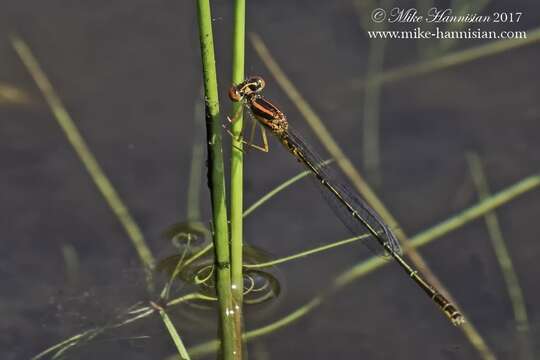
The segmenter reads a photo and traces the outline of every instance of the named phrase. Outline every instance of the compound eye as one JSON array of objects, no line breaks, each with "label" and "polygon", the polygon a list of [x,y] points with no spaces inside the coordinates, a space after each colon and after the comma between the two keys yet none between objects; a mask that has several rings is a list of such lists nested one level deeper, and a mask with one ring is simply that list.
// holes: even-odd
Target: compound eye
[{"label": "compound eye", "polygon": [[250,93],[257,93],[259,92],[264,88],[265,84],[264,80],[259,76],[250,76],[245,82],[246,86],[245,87],[245,94],[247,95],[248,91]]},{"label": "compound eye", "polygon": [[261,90],[265,87],[265,82],[263,78],[259,77],[258,76],[257,83],[260,91]]},{"label": "compound eye", "polygon": [[238,102],[242,100],[243,96],[234,85],[229,90],[228,95],[231,101],[236,102]]},{"label": "compound eye", "polygon": [[250,77],[249,81],[252,85],[250,87],[253,92],[258,92],[262,90],[265,86],[265,82],[262,77],[258,76],[254,76]]}]

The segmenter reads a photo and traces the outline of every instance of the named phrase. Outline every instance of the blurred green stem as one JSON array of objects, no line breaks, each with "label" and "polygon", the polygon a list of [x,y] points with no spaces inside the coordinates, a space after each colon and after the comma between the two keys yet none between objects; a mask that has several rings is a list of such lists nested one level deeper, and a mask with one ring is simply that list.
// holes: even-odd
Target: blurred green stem
[{"label": "blurred green stem", "polygon": [[204,116],[204,90],[201,88],[201,95],[194,106],[195,134],[192,146],[192,155],[190,168],[190,172],[187,196],[187,221],[200,221],[200,187],[202,175],[202,167],[204,152],[204,145],[200,138],[200,131],[202,127],[202,122],[201,120]]},{"label": "blurred green stem", "polygon": [[[516,328],[518,335],[523,338],[521,340],[522,349],[521,350],[523,359],[532,359],[532,351],[528,343],[529,331],[529,322],[526,307],[522,290],[519,283],[519,279],[515,271],[512,260],[507,247],[498,218],[494,210],[485,214],[484,217],[486,224],[495,253],[505,281],[513,309]],[[482,162],[478,154],[474,153],[468,153],[467,159],[472,177],[481,201],[487,200],[490,196],[489,186],[484,171]]]},{"label": "blurred green stem", "polygon": [[[383,71],[384,59],[387,39],[370,39],[368,56],[367,73],[368,84],[365,89],[364,102],[363,132],[362,133],[363,138],[362,145],[363,149],[362,154],[364,166],[369,179],[372,184],[376,186],[380,185],[382,172],[381,170],[380,139],[380,100],[382,87],[380,83],[370,81]],[[391,9],[395,0],[384,0],[380,3],[380,7],[384,9]],[[373,29],[382,31],[387,28],[386,23],[373,24]]]},{"label": "blurred green stem", "polygon": [[11,35],[11,41],[14,48],[39,88],[52,111],[59,125],[103,197],[125,230],[138,254],[139,258],[145,269],[147,278],[147,285],[150,291],[153,287],[152,280],[152,271],[154,264],[154,259],[141,231],[131,214],[94,156],[70,115],[44,72],[28,46],[19,36]]},{"label": "blurred green stem", "polygon": [[80,265],[78,253],[73,245],[69,243],[64,243],[61,248],[64,261],[66,274],[67,282],[69,286],[74,286],[78,284]]},{"label": "blurred green stem", "polygon": [[198,19],[205,93],[205,105],[208,154],[208,182],[210,189],[214,230],[213,236],[216,266],[216,280],[220,317],[220,333],[223,359],[237,359],[236,355],[240,350],[236,348],[237,341],[235,339],[237,333],[233,319],[230,315],[234,310],[231,288],[229,242],[223,158],[222,150],[221,127],[219,113],[218,89],[212,29],[212,18],[209,0],[197,0]]}]

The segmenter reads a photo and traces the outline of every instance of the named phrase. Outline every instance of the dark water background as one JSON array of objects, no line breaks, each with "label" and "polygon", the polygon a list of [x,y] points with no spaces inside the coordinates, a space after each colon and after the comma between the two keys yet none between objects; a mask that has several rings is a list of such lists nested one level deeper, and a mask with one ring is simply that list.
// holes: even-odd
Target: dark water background
[{"label": "dark water background", "polygon": [[[108,176],[135,217],[157,258],[169,255],[172,247],[159,235],[169,224],[184,219],[191,147],[200,130],[194,126],[193,111],[202,83],[194,1],[4,1],[0,9],[0,81],[24,89],[35,100],[24,106],[0,105],[1,212],[0,271],[0,351],[2,359],[27,359],[47,347],[93,325],[101,324],[126,306],[147,299],[135,251],[63,135],[37,89],[9,43],[8,32],[16,31],[28,42]],[[414,234],[477,202],[465,157],[465,151],[476,151],[482,156],[493,192],[538,172],[540,160],[540,45],[533,44],[455,67],[383,86],[381,105],[382,183],[376,190],[408,234]],[[253,358],[270,358],[349,359],[474,359],[480,357],[459,330],[453,327],[393,263],[344,289],[302,320],[248,345]],[[304,1],[260,1],[248,3],[248,29],[261,35],[290,78],[319,113],[352,160],[361,169],[362,111],[364,92],[351,88],[351,79],[365,78],[368,41],[351,1]],[[450,290],[499,359],[509,359],[516,355],[514,315],[483,221],[478,220],[420,250],[431,267]],[[245,222],[245,240],[279,256],[346,237],[342,226],[306,183],[300,183],[260,209]],[[533,340],[540,335],[540,292],[537,285],[540,253],[540,193],[534,190],[496,210],[526,299]],[[323,290],[337,275],[368,254],[357,244],[280,266],[280,274],[285,290],[279,302],[260,316],[246,319],[248,330],[264,325],[289,313]],[[76,359],[158,359],[175,352],[161,321],[155,316],[110,337],[106,335],[67,357]],[[246,159],[246,205],[301,169],[272,138],[270,154],[250,152]],[[231,11],[229,2],[215,1],[213,11],[222,109],[230,110],[225,94],[230,80]],[[245,72],[269,78],[266,94],[278,103],[298,129],[309,136],[308,127],[249,46]],[[485,11],[523,11],[520,24],[494,26],[496,30],[527,30],[539,26],[537,1],[493,1]],[[385,69],[416,62],[420,59],[415,40],[388,41]],[[179,319],[177,325],[188,347],[215,337],[212,314],[205,314],[203,324]],[[75,248],[81,262],[78,283],[68,284],[61,248],[67,243]],[[470,48],[484,41],[461,40],[454,49]],[[126,341],[118,338],[149,334],[149,339]],[[208,219],[207,190],[203,186],[204,217]],[[436,2],[437,7],[447,7],[447,2]]]}]

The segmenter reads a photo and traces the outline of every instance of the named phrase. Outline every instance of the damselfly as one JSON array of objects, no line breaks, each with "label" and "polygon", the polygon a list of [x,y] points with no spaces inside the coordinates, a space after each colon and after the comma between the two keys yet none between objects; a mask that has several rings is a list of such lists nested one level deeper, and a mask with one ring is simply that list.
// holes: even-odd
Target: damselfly
[{"label": "damselfly", "polygon": [[[357,194],[348,187],[335,179],[327,167],[321,165],[321,158],[306,145],[291,129],[284,113],[260,94],[265,85],[264,80],[260,77],[254,76],[229,89],[229,98],[235,102],[243,102],[251,112],[262,128],[263,146],[252,145],[251,141],[247,144],[267,152],[268,145],[264,129],[271,131],[295,158],[311,171],[329,197],[333,199],[337,206],[337,213],[346,226],[356,235],[369,233],[371,238],[382,252],[392,257],[400,266],[414,281],[440,308],[448,317],[454,325],[459,325],[465,322],[464,317],[448,299],[429,283],[402,257],[399,242],[390,228],[370,206]],[[234,118],[229,120],[234,122]]]}]

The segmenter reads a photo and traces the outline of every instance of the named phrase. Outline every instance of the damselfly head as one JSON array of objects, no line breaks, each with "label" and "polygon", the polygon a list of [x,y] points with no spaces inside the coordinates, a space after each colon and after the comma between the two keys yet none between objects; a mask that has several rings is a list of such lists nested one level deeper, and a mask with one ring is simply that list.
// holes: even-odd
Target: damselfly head
[{"label": "damselfly head", "polygon": [[229,97],[232,101],[236,102],[240,101],[245,97],[260,92],[265,86],[265,81],[259,76],[251,76],[241,83],[235,86],[232,86],[229,91]]},{"label": "damselfly head", "polygon": [[246,83],[245,88],[246,96],[250,93],[259,92],[265,87],[265,82],[263,78],[259,76],[251,76],[243,83]]},{"label": "damselfly head", "polygon": [[242,100],[244,96],[239,90],[237,87],[233,86],[229,89],[228,95],[231,101],[236,102],[238,102]]}]

